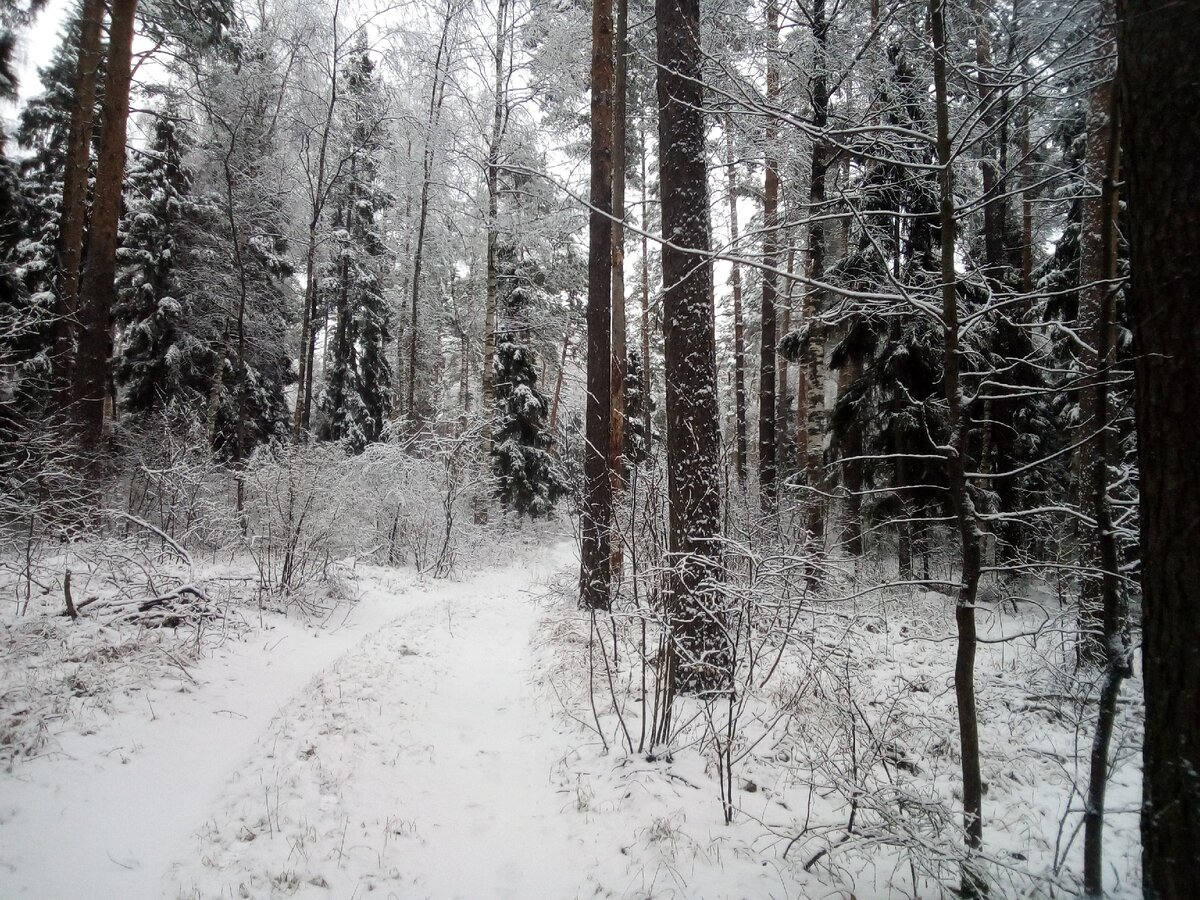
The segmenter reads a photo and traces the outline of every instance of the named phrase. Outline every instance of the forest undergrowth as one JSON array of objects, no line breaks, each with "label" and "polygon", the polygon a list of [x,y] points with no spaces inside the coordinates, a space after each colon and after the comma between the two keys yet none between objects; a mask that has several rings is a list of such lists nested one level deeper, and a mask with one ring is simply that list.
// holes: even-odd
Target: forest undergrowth
[{"label": "forest undergrowth", "polygon": [[[778,882],[803,896],[835,889],[856,897],[950,897],[963,863],[975,867],[996,897],[1074,896],[1078,890],[1089,748],[1095,731],[1101,673],[1077,667],[1077,609],[1061,602],[1053,566],[1020,574],[996,572],[981,584],[977,670],[987,853],[968,859],[963,845],[961,773],[953,679],[955,663],[954,600],[957,561],[934,549],[951,543],[931,525],[919,579],[898,575],[895,547],[881,531],[872,558],[852,557],[842,547],[815,554],[797,514],[726,529],[742,539],[725,541],[718,613],[734,663],[731,688],[665,701],[664,663],[670,630],[661,600],[666,576],[655,485],[638,498],[636,481],[630,507],[644,518],[623,521],[623,574],[610,612],[578,610],[575,584],[559,583],[541,631],[544,689],[587,744],[562,763],[576,785],[580,806],[602,816],[641,815],[647,838],[632,846],[644,871],[672,873],[678,887],[736,857],[771,868]],[[1144,717],[1138,676],[1120,695],[1109,773],[1110,806],[1104,840],[1113,896],[1139,896],[1140,739]],[[739,515],[736,496],[727,515]]]}]

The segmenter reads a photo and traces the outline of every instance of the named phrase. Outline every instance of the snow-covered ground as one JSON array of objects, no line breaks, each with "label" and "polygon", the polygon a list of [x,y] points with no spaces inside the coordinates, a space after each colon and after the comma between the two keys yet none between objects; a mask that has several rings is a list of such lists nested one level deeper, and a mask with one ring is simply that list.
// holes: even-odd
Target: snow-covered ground
[{"label": "snow-covered ground", "polygon": [[[36,755],[16,758],[0,777],[0,898],[438,898],[756,898],[912,896],[914,876],[903,855],[863,831],[847,842],[845,792],[820,787],[814,761],[838,742],[841,726],[821,685],[790,697],[796,729],[763,712],[769,740],[746,746],[735,775],[735,823],[724,825],[711,758],[684,746],[668,760],[623,752],[605,689],[598,698],[611,749],[604,751],[587,721],[585,616],[577,612],[567,584],[577,566],[574,545],[561,534],[553,547],[515,549],[508,563],[458,581],[430,581],[401,570],[360,565],[348,583],[355,598],[318,617],[244,611],[250,625],[191,663],[163,644],[165,666],[118,680],[127,644],[102,652],[109,690],[82,690],[61,715],[47,715]],[[1061,814],[1077,772],[1061,773],[1062,760],[1078,757],[1079,729],[1058,722],[1055,701],[1039,701],[1052,715],[1008,699],[1035,694],[1035,686],[1011,682],[1015,663],[998,652],[980,662],[989,748],[988,840],[997,858],[1041,869],[1071,840],[1074,818]],[[894,761],[875,773],[907,779],[895,795],[953,808],[955,763],[949,741],[934,742],[951,713],[944,685],[949,644],[890,644],[905,625],[860,628],[856,683],[863,709],[863,728],[885,728],[877,742]],[[1136,769],[1124,762],[1114,782],[1109,842],[1119,893],[1131,890],[1136,843]],[[75,685],[97,676],[96,650],[60,652],[54,678]],[[85,640],[84,624],[61,619],[43,640]],[[814,624],[814,646],[843,654],[850,646],[844,624],[832,641]],[[920,896],[945,894],[953,884],[921,879]],[[633,701],[626,706],[627,726],[636,729]]]}]

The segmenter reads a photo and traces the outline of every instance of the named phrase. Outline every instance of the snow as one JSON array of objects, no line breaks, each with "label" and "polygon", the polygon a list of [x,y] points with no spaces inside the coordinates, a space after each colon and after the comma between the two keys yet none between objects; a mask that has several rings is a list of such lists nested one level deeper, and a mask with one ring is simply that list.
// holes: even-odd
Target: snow
[{"label": "snow", "polygon": [[[734,782],[735,823],[724,825],[711,758],[683,742],[670,759],[624,752],[606,689],[598,692],[606,749],[591,728],[586,702],[586,614],[578,612],[571,589],[578,566],[573,543],[558,534],[553,548],[518,547],[501,563],[457,582],[426,579],[404,570],[346,563],[354,597],[315,617],[244,611],[252,627],[187,668],[128,689],[99,714],[61,716],[42,756],[18,760],[0,779],[0,898],[413,897],[444,898],[699,897],[912,896],[912,874],[884,830],[845,840],[847,806],[835,771],[845,725],[823,691],[779,690],[796,715],[781,722],[768,707],[749,707]],[[894,763],[887,785],[863,769],[863,808],[892,796],[915,798],[955,819],[957,765],[945,739],[954,732],[947,679],[953,648],[947,641],[908,639],[906,622],[937,620],[946,598],[919,594],[887,618],[865,614],[850,645],[845,623],[813,627],[814,652],[835,660],[825,676],[852,672],[864,722]],[[1087,723],[1061,722],[1062,702],[1037,699],[1044,686],[1024,683],[1002,643],[981,648],[980,679],[984,710],[987,839],[993,857],[1037,869],[1057,862],[1077,816],[1062,811],[1083,772],[1063,772]],[[1135,892],[1137,772],[1126,746],[1111,789],[1108,858],[1119,877],[1113,896]],[[636,701],[623,701],[627,725],[637,736]],[[937,896],[938,886],[922,876],[920,895]],[[984,635],[1018,625],[984,621]]]}]

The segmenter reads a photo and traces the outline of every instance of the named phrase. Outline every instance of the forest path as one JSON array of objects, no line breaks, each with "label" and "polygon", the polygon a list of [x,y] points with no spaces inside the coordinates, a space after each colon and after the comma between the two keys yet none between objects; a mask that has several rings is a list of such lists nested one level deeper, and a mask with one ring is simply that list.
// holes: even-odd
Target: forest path
[{"label": "forest path", "polygon": [[545,579],[574,561],[573,547],[565,543],[537,557],[462,584],[436,585],[397,617],[350,649],[280,711],[245,764],[225,789],[195,852],[175,865],[170,878],[179,897],[361,897],[380,889],[383,897],[479,898],[591,896],[598,846],[563,827],[562,814],[576,802],[572,791],[556,783],[553,772],[569,745],[553,728],[553,711],[535,697],[531,640],[540,614],[534,595],[544,589]]}]

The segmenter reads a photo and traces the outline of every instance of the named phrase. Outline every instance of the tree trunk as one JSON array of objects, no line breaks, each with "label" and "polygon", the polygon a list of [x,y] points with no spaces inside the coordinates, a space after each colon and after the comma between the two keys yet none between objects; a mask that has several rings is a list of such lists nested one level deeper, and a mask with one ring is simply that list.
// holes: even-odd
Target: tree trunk
[{"label": "tree trunk", "polygon": [[[825,326],[821,319],[823,297],[820,291],[810,287],[807,295],[805,315],[808,326],[805,417],[806,447],[805,471],[810,493],[808,527],[818,552],[823,548],[825,531],[824,464],[825,415],[824,386]],[[811,150],[810,202],[809,245],[809,264],[812,280],[822,280],[825,268],[826,226],[820,217],[825,214],[826,178],[829,162],[829,147],[821,137],[816,137]],[[813,72],[811,89],[814,127],[819,130],[828,125],[829,90],[827,80],[827,38],[829,25],[825,0],[813,0],[811,23],[814,40]]]},{"label": "tree trunk", "polygon": [[650,453],[653,444],[652,425],[652,362],[650,354],[650,310],[649,241],[647,236],[649,232],[647,159],[646,138],[643,121],[643,127],[640,144],[641,200],[641,330],[643,377],[642,392],[643,396],[642,409],[646,453]]},{"label": "tree trunk", "polygon": [[[1096,433],[1103,411],[1097,409],[1099,382],[1108,378],[1098,348],[1104,337],[1101,310],[1111,289],[1106,279],[1108,248],[1105,243],[1108,212],[1103,185],[1111,175],[1111,152],[1115,145],[1112,127],[1114,69],[1108,56],[1114,52],[1111,3],[1101,0],[1095,12],[1109,27],[1100,26],[1097,31],[1087,110],[1085,165],[1089,193],[1083,201],[1080,237],[1080,282],[1078,323],[1082,339],[1081,360],[1084,387],[1079,390],[1078,441]],[[1095,571],[1101,550],[1095,526],[1079,522],[1075,527],[1080,566],[1079,593],[1077,664],[1092,667],[1104,666],[1107,654],[1102,631],[1103,606],[1101,581]],[[1074,464],[1078,506],[1094,520],[1097,491],[1093,462],[1105,442],[1100,434],[1076,448]]]},{"label": "tree trunk", "polygon": [[701,212],[708,209],[699,0],[656,0],[660,168],[659,172],[663,243],[664,316],[670,575],[665,594],[672,632],[669,663],[674,691],[697,692],[728,689],[730,659],[719,612],[720,596],[714,585],[720,577],[720,475],[715,332],[710,296],[712,280],[707,217]]},{"label": "tree trunk", "polygon": [[[609,471],[615,499],[621,495],[625,481],[627,334],[624,267],[624,235],[623,220],[625,215],[627,99],[627,0],[616,0],[615,65],[613,107],[613,202],[612,261],[611,306],[612,325],[611,348],[611,389]],[[623,565],[622,542],[614,539],[610,546],[613,575],[619,578]]]},{"label": "tree trunk", "polygon": [[748,458],[746,408],[745,362],[745,342],[742,300],[742,286],[740,266],[736,259],[738,250],[737,181],[732,132],[732,121],[728,116],[725,123],[726,141],[726,166],[730,228],[730,254],[735,257],[731,264],[731,284],[733,308],[734,347],[735,429],[735,465],[740,486],[744,489],[748,473]]},{"label": "tree trunk", "polygon": [[53,384],[61,406],[65,409],[70,402],[71,369],[74,350],[74,321],[78,310],[80,269],[87,216],[88,173],[93,131],[99,65],[102,55],[102,28],[105,11],[104,0],[83,0],[80,12],[79,46],[74,87],[75,104],[71,111],[63,179],[63,190],[58,249],[59,278],[55,312],[56,322],[54,372]]},{"label": "tree trunk", "polygon": [[611,395],[612,206],[613,50],[613,19],[612,0],[594,0],[592,17],[591,154],[587,330],[588,345],[586,423],[584,454],[585,494],[581,518],[581,604],[590,609],[607,609],[610,603],[611,559],[612,487],[608,467],[610,441]]},{"label": "tree trunk", "polygon": [[559,364],[556,376],[554,393],[550,411],[548,429],[551,435],[556,434],[562,389],[564,381],[565,369],[571,329],[569,320],[564,326],[564,330]]},{"label": "tree trunk", "polygon": [[936,145],[939,168],[939,217],[941,248],[943,351],[943,385],[947,406],[949,437],[946,453],[946,473],[959,533],[962,562],[961,584],[954,612],[958,635],[954,683],[959,726],[963,792],[963,812],[968,854],[962,868],[961,894],[966,897],[977,897],[986,893],[986,884],[975,863],[982,844],[982,784],[979,749],[978,722],[974,683],[974,664],[977,642],[974,612],[982,562],[981,544],[982,528],[967,482],[968,425],[959,374],[959,335],[955,257],[955,213],[946,52],[945,0],[928,0],[934,53],[933,66],[936,112]]},{"label": "tree trunk", "polygon": [[[498,305],[498,277],[499,227],[498,215],[500,154],[506,122],[506,86],[504,67],[508,0],[499,0],[497,10],[496,46],[494,56],[494,103],[486,182],[488,195],[485,314],[481,379],[481,411],[484,418],[481,432],[483,476],[483,485],[490,485],[491,467],[492,423],[494,415],[495,376],[494,367]],[[473,520],[476,525],[488,524],[489,515],[486,496],[477,495],[473,500]]]},{"label": "tree trunk", "polygon": [[418,228],[414,254],[410,296],[409,370],[406,407],[411,427],[416,428],[420,417],[416,404],[416,389],[418,358],[419,297],[426,229],[435,152],[435,141],[449,68],[448,58],[450,29],[456,13],[455,7],[447,0],[435,62],[434,75],[427,118],[427,132],[423,158],[423,180],[418,212]]},{"label": "tree trunk", "polygon": [[1129,0],[1119,12],[1121,59],[1119,77],[1126,153],[1131,273],[1130,308],[1134,331],[1142,548],[1143,669],[1146,704],[1142,830],[1144,894],[1157,900],[1194,897],[1200,881],[1200,661],[1200,481],[1195,474],[1200,455],[1200,431],[1195,424],[1195,402],[1200,393],[1200,254],[1200,154],[1200,119],[1194,114],[1200,103],[1200,6],[1168,0]]},{"label": "tree trunk", "polygon": [[1117,543],[1108,491],[1108,468],[1112,450],[1108,405],[1108,370],[1115,361],[1113,333],[1118,270],[1117,219],[1119,210],[1118,185],[1120,170],[1120,111],[1109,81],[1106,168],[1102,181],[1100,235],[1102,258],[1096,274],[1105,282],[1096,317],[1094,333],[1084,337],[1097,348],[1093,405],[1097,435],[1091,463],[1091,511],[1094,519],[1098,561],[1101,569],[1099,623],[1104,667],[1096,729],[1091,750],[1089,785],[1084,820],[1084,888],[1089,897],[1103,897],[1103,831],[1111,738],[1122,679],[1132,674],[1129,649],[1125,640],[1127,614],[1119,581]]},{"label": "tree trunk", "polygon": [[338,99],[339,48],[336,7],[332,22],[333,28],[330,93],[326,108],[318,154],[316,180],[310,183],[310,214],[305,263],[306,280],[302,316],[297,398],[293,416],[293,440],[300,441],[310,426],[316,334],[315,320],[317,305],[315,264],[317,248],[317,231],[328,195],[326,176],[328,146],[333,128],[333,121]]},{"label": "tree trunk", "polygon": [[74,383],[77,422],[84,449],[97,449],[101,440],[111,339],[111,313],[115,298],[116,255],[125,164],[126,130],[129,109],[132,53],[136,0],[113,0],[109,32],[110,36],[102,117],[103,124],[90,221],[87,257],[80,284],[79,337]]},{"label": "tree trunk", "polygon": [[[790,463],[791,437],[790,404],[788,360],[782,353],[776,352],[776,446],[777,474],[780,479],[785,479],[792,469]],[[789,277],[780,310],[781,320],[778,335],[787,335],[792,329],[792,306],[794,298],[794,282],[793,278],[796,248],[789,234],[786,239],[787,250],[785,271]]]},{"label": "tree trunk", "polygon": [[[766,133],[762,254],[763,264],[760,339],[759,420],[758,450],[759,456],[759,497],[762,510],[773,511],[777,504],[776,420],[776,315],[777,277],[773,271],[777,265],[779,179],[776,159],[778,132],[772,117],[768,122]],[[767,0],[766,14],[768,27],[767,100],[769,106],[777,102],[780,88],[778,68],[778,11],[775,0]]]}]

